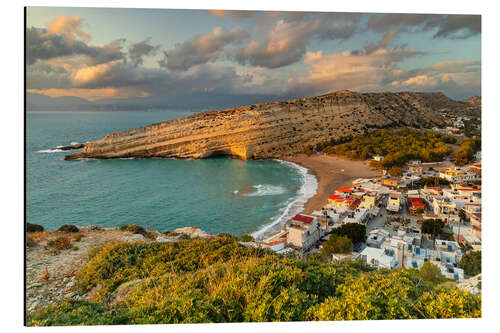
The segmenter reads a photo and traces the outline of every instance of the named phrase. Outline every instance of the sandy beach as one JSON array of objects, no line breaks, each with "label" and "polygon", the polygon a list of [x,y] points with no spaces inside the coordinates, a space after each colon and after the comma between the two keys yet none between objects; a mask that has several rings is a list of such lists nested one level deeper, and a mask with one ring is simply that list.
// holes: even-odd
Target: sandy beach
[{"label": "sandy beach", "polygon": [[347,186],[352,184],[352,180],[359,178],[368,178],[380,175],[377,171],[370,169],[367,161],[357,161],[351,160],[337,156],[326,155],[322,154],[316,154],[309,156],[302,154],[287,158],[285,160],[298,164],[308,169],[318,179],[318,186],[316,194],[307,201],[303,213],[307,214],[321,209],[327,202],[328,196],[333,193],[336,188]]},{"label": "sandy beach", "polygon": [[[369,169],[367,161],[356,161],[336,156],[317,154],[309,156],[302,154],[293,156],[283,158],[283,160],[291,162],[301,166],[307,168],[309,173],[313,174],[316,178],[318,183],[316,194],[309,199],[304,206],[302,213],[309,214],[315,211],[321,210],[322,207],[327,204],[327,199],[329,195],[333,193],[336,188],[347,186],[352,184],[352,180],[359,178],[369,178],[381,175],[376,171]],[[277,234],[283,229],[284,225],[287,221],[282,221],[267,228],[256,237],[259,239],[274,239]]]}]

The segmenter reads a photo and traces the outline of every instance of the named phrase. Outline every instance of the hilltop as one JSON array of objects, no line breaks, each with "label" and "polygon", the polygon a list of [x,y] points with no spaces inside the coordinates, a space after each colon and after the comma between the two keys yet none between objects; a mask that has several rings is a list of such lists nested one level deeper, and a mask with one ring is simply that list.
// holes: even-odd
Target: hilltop
[{"label": "hilltop", "polygon": [[359,93],[344,90],[320,96],[263,103],[222,110],[199,113],[186,117],[126,131],[108,134],[103,139],[85,144],[83,151],[66,156],[65,159],[92,158],[150,157],[183,158],[205,158],[215,156],[227,156],[245,159],[280,158],[301,152],[306,148],[331,139],[351,135],[356,136],[375,129],[385,128],[412,127],[421,128],[444,127],[450,125],[449,114],[467,114],[481,109],[468,103],[454,101],[440,93],[390,92],[376,93]]}]

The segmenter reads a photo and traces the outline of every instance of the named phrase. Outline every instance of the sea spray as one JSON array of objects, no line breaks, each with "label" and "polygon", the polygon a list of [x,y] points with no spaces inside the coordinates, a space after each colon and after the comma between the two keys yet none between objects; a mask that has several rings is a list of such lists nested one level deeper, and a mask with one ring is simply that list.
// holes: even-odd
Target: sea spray
[{"label": "sea spray", "polygon": [[276,225],[283,225],[291,218],[302,211],[305,205],[310,198],[316,194],[318,183],[315,176],[308,172],[308,169],[292,162],[275,159],[277,161],[292,168],[294,168],[298,170],[301,176],[301,180],[302,184],[295,198],[289,200],[286,206],[281,210],[279,215],[270,223],[253,233],[252,236],[258,239],[263,239],[268,231]]}]

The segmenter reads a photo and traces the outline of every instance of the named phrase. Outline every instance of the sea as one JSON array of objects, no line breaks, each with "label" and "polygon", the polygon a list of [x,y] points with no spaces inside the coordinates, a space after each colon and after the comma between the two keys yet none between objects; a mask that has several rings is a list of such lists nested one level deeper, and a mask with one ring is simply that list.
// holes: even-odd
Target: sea
[{"label": "sea", "polygon": [[235,235],[252,234],[256,237],[262,237],[273,225],[284,222],[302,210],[303,206],[316,191],[317,181],[305,168],[289,162],[274,160],[253,160],[247,161],[225,158],[215,158],[199,160],[173,159],[120,159],[104,160],[88,159],[65,161],[63,157],[73,151],[50,150],[55,147],[72,143],[97,140],[112,132],[125,130],[183,117],[193,113],[177,110],[156,111],[30,112],[26,114],[26,218],[28,222],[42,225],[47,230],[54,230],[65,224],[84,226],[116,227],[126,224],[137,224],[149,229],[168,231],[181,227],[195,226],[209,233],[227,232]]}]

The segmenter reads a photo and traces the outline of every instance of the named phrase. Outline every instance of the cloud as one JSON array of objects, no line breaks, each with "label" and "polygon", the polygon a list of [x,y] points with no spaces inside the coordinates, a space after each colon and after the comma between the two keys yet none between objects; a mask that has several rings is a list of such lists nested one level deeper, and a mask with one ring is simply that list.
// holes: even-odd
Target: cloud
[{"label": "cloud", "polygon": [[277,21],[273,26],[266,34],[262,40],[253,39],[247,44],[227,52],[229,56],[240,64],[247,64],[269,68],[277,68],[286,66],[292,64],[301,60],[306,52],[307,47],[312,39],[325,40],[344,40],[352,36],[358,27],[357,23],[359,19],[359,15],[344,15],[340,14],[335,16],[324,14],[292,12],[286,18]]},{"label": "cloud", "polygon": [[379,49],[381,49],[386,48],[391,41],[392,41],[395,36],[397,32],[397,30],[393,29],[387,32],[382,38],[379,43],[375,44],[371,43],[365,47],[365,52],[369,54]]},{"label": "cloud", "polygon": [[402,31],[435,31],[433,38],[454,38],[461,39],[470,37],[481,33],[481,16],[477,15],[452,15],[430,14],[373,14],[368,21],[365,28],[369,30],[374,30],[378,32],[383,32],[391,28],[397,28]]},{"label": "cloud", "polygon": [[59,34],[63,34],[72,40],[75,39],[75,35],[87,40],[91,40],[91,36],[83,31],[81,27],[82,25],[82,18],[79,16],[70,16],[58,15],[55,20],[48,24],[47,29],[48,33],[54,35]]},{"label": "cloud", "polygon": [[348,51],[324,55],[322,51],[306,53],[305,62],[310,65],[310,69],[307,73],[296,78],[289,78],[284,90],[285,93],[293,95],[317,95],[343,89],[348,89],[361,92],[382,91],[441,91],[452,98],[463,99],[473,94],[480,94],[480,75],[481,67],[479,61],[452,61],[436,63],[432,66],[410,70],[402,70],[397,67],[398,63],[409,57],[421,55],[417,50],[404,48],[377,48],[374,52],[370,46],[361,51],[352,52]]},{"label": "cloud", "polygon": [[129,49],[129,57],[131,60],[133,65],[136,67],[143,64],[143,57],[150,55],[155,55],[158,50],[160,49],[160,45],[154,46],[150,44],[151,38],[149,37],[144,40],[138,43],[133,44]]},{"label": "cloud", "polygon": [[159,62],[161,67],[165,67],[171,70],[186,70],[194,66],[217,60],[227,45],[238,42],[249,37],[249,33],[238,27],[232,28],[230,31],[220,27],[215,27],[211,33],[196,36],[193,40],[178,44],[171,50],[165,52],[165,59]]},{"label": "cloud", "polygon": [[53,34],[44,28],[37,28],[33,27],[26,30],[26,52],[27,64],[30,65],[34,63],[38,60],[46,60],[54,58],[76,55],[86,55],[88,63],[95,64],[102,63],[119,59],[124,58],[125,54],[121,50],[122,44],[124,40],[118,40],[102,46],[90,46],[86,43],[80,40],[73,40],[65,34]]},{"label": "cloud", "polygon": [[261,13],[261,12],[246,10],[207,10],[208,13],[217,18],[222,19],[227,18],[225,17],[229,16],[233,19],[238,20],[251,18],[257,14]]}]

